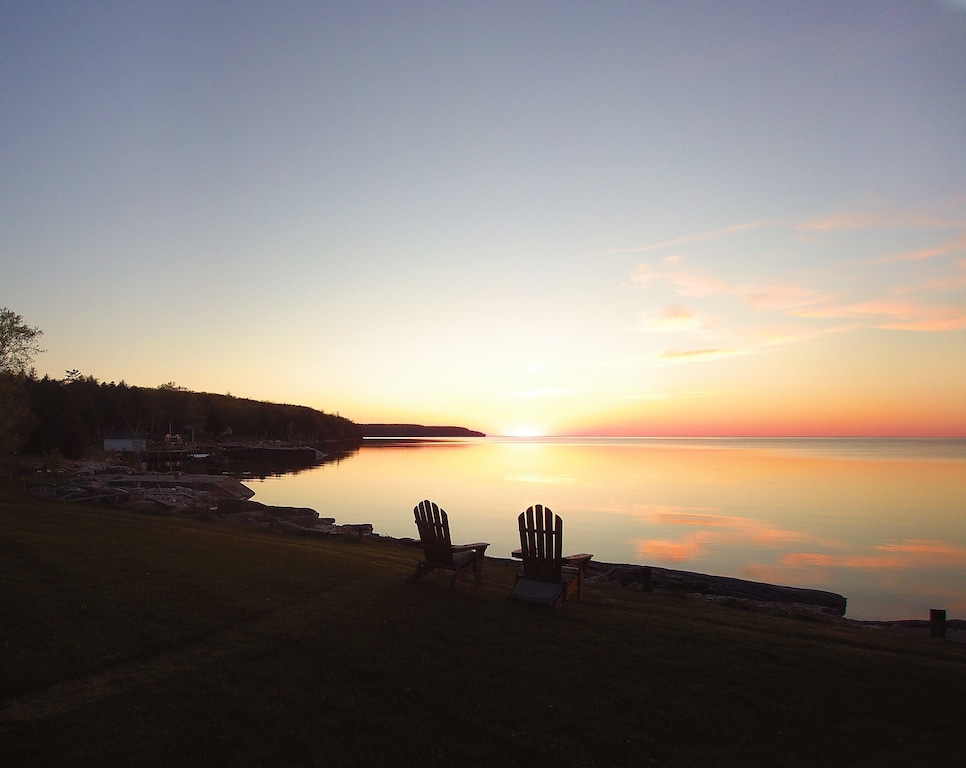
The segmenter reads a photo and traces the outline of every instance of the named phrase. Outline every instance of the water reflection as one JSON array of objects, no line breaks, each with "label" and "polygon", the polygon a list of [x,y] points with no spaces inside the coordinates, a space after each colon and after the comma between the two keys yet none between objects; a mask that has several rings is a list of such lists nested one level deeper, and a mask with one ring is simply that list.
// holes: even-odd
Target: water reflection
[{"label": "water reflection", "polygon": [[537,501],[551,507],[565,519],[565,549],[593,552],[598,560],[645,564],[835,591],[848,596],[850,618],[924,618],[930,608],[945,607],[951,618],[966,616],[966,525],[966,441],[845,440],[490,440],[368,443],[350,460],[290,476],[252,482],[257,501],[311,507],[341,523],[372,522],[376,531],[393,536],[415,536],[411,508],[422,498],[432,499],[448,510],[455,538],[489,541],[491,555],[505,558],[517,546],[515,520],[518,513]]}]

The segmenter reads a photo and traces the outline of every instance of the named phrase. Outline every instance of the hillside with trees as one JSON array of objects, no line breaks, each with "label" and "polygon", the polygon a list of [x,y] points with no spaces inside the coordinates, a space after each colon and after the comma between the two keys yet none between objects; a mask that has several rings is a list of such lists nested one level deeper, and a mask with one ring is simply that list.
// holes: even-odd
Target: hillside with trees
[{"label": "hillside with trees", "polygon": [[171,382],[152,388],[129,386],[124,381],[103,383],[76,370],[67,371],[64,379],[40,378],[30,364],[43,351],[38,342],[43,333],[38,327],[27,325],[16,312],[0,306],[0,456],[16,452],[37,455],[55,453],[71,460],[103,447],[105,438],[124,436],[164,445],[172,435],[187,443],[212,443],[222,441],[282,441],[321,448],[337,443],[342,450],[360,445],[364,436],[397,437],[458,436],[483,436],[465,428],[391,424],[360,425],[342,417],[304,406],[273,403],[223,395],[190,391]]},{"label": "hillside with trees", "polygon": [[103,382],[74,370],[67,371],[64,379],[39,378],[30,363],[43,351],[38,344],[43,330],[25,323],[21,315],[5,307],[0,307],[0,456],[10,453],[46,454],[56,452],[66,458],[79,458],[92,449],[102,449],[104,438],[123,434],[162,444],[174,434],[190,442],[215,441],[230,435],[233,439],[274,440],[319,446],[338,443],[346,447],[362,443],[362,428],[347,419],[303,406],[279,404],[215,394],[191,392],[171,382],[150,388]]},{"label": "hillside with trees", "polygon": [[325,443],[358,444],[362,439],[362,429],[348,419],[303,406],[280,404],[216,394],[189,391],[172,383],[150,388],[98,382],[93,376],[84,377],[72,370],[63,381],[26,375],[21,383],[32,415],[32,424],[23,442],[22,451],[36,455],[58,449],[66,458],[75,458],[103,445],[104,438],[119,434],[137,435],[151,442],[164,442],[167,436],[179,435],[187,442],[215,441],[220,438],[289,441],[318,446]]}]

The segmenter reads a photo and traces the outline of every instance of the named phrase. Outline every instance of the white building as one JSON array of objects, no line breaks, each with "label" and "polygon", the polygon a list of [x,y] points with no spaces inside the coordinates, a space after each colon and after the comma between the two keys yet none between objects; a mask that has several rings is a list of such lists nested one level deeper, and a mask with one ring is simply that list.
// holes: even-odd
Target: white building
[{"label": "white building", "polygon": [[142,452],[146,451],[147,439],[138,436],[133,432],[123,432],[104,437],[104,450],[116,452]]}]

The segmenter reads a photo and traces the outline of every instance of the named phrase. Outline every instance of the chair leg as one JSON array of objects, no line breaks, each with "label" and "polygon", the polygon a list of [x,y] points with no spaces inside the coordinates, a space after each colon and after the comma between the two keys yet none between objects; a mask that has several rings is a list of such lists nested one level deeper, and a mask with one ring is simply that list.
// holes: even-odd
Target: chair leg
[{"label": "chair leg", "polygon": [[412,582],[417,580],[426,574],[432,571],[434,569],[423,562],[417,564],[416,571],[409,577],[408,581]]}]

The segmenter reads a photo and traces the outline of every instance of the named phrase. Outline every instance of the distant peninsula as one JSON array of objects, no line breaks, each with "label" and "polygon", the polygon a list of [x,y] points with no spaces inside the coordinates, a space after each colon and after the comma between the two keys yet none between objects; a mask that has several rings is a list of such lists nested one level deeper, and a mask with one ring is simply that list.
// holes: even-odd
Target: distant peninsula
[{"label": "distant peninsula", "polygon": [[413,424],[361,424],[363,438],[422,438],[445,437],[485,437],[484,433],[457,426],[428,426]]}]

